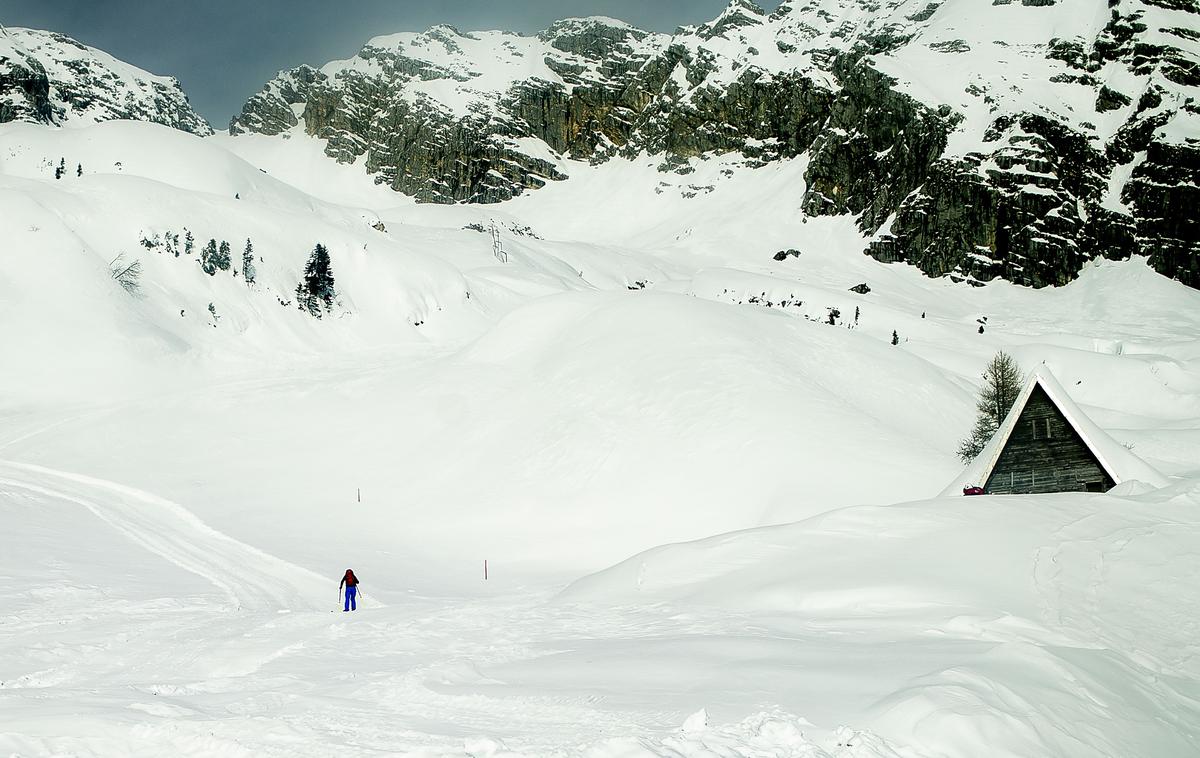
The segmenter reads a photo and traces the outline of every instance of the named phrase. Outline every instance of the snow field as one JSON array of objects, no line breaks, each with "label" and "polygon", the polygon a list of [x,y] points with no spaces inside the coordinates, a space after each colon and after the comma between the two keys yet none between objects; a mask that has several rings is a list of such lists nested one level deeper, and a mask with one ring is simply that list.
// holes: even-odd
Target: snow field
[{"label": "snow field", "polygon": [[[1140,261],[1095,263],[1067,288],[1037,291],[1000,283],[972,289],[862,257],[863,238],[846,219],[796,220],[804,167],[795,161],[753,170],[730,161],[698,161],[691,176],[659,175],[649,163],[614,161],[495,208],[416,206],[313,156],[313,141],[194,137],[152,126],[116,122],[66,130],[0,125],[0,505],[0,753],[135,755],[809,756],[818,757],[1187,755],[1196,752],[1195,594],[1200,443],[1200,295],[1154,274]],[[953,450],[970,425],[979,370],[1002,347],[1028,368],[1045,363],[1075,401],[1113,437],[1175,480],[1160,492],[1131,485],[1109,495],[929,500],[961,471]],[[236,265],[247,236],[262,257],[256,286],[138,246],[140,235],[184,228],[231,243]],[[343,303],[320,322],[284,305],[315,242],[328,245]],[[144,261],[141,298],[130,297],[111,280],[108,265],[119,251]],[[363,610],[334,615],[336,579],[349,564],[364,578]],[[497,222],[509,263],[493,258],[490,237],[462,227]],[[52,179],[57,156],[84,163],[85,176]]]},{"label": "snow field", "polygon": [[[816,717],[825,707],[836,713],[863,708],[856,723],[933,755],[1187,755],[1195,751],[1197,636],[1194,594],[1186,588],[1200,576],[1196,488],[1190,484],[1135,497],[1069,495],[942,500],[879,508],[848,508],[786,526],[768,527],[650,551],[571,585],[560,600],[593,603],[666,603],[689,608],[714,608],[806,627],[793,642],[806,661],[788,675],[800,701],[783,706]],[[833,661],[841,691],[813,690],[807,686],[819,661]],[[888,680],[922,654],[921,674]],[[864,680],[851,689],[844,667],[847,660]],[[872,700],[865,696],[895,686],[895,691]]]}]

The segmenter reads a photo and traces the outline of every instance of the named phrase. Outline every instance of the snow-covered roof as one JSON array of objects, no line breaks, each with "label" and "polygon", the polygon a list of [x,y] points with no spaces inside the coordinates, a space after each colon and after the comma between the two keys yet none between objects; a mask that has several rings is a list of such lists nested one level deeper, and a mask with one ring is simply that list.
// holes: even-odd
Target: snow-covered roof
[{"label": "snow-covered roof", "polygon": [[1041,365],[1033,371],[1003,422],[984,449],[943,492],[943,496],[961,495],[964,487],[985,486],[1035,388],[1040,386],[1086,445],[1115,484],[1135,480],[1157,487],[1165,486],[1168,482],[1163,475],[1109,435],[1084,413],[1045,366]]}]

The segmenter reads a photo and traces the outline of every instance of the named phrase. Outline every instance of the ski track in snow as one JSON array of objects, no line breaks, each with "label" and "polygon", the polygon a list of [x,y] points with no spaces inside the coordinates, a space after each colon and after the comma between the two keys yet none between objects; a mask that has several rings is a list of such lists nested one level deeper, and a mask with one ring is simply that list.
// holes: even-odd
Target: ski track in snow
[{"label": "ski track in snow", "polygon": [[[729,633],[724,621],[632,607],[602,611],[549,604],[528,595],[458,602],[417,597],[406,607],[389,608],[367,598],[360,614],[328,614],[328,580],[215,532],[178,504],[123,484],[28,464],[0,460],[0,493],[32,496],[36,508],[82,507],[138,546],[215,586],[226,603],[170,597],[125,605],[108,598],[69,597],[63,608],[0,618],[0,649],[22,653],[0,667],[0,752],[16,756],[37,755],[351,755],[498,756],[832,756],[807,737],[808,723],[784,713],[762,713],[723,727],[676,729],[691,704],[656,708],[609,704],[610,695],[567,681],[548,689],[494,678],[488,671],[508,665],[520,666],[604,640],[614,644]],[[876,737],[847,731],[837,738],[860,747],[845,755],[891,756],[890,749]],[[130,557],[141,572],[158,573],[144,558]],[[12,677],[13,664],[25,664],[25,673]],[[63,718],[74,725],[63,733]]]},{"label": "ski track in snow", "polygon": [[220,589],[235,608],[310,609],[322,607],[315,589],[328,583],[324,578],[255,549],[210,528],[183,507],[157,496],[117,483],[29,464],[0,460],[0,485],[21,489],[82,506],[140,546],[174,564],[207,580]]},{"label": "ski track in snow", "polygon": [[[602,696],[515,694],[493,697],[463,691],[476,683],[501,685],[480,672],[481,667],[535,658],[543,653],[538,638],[554,634],[587,634],[587,619],[524,600],[445,605],[443,601],[417,601],[418,608],[390,609],[369,597],[356,616],[328,615],[328,579],[287,563],[211,529],[176,502],[107,480],[11,461],[0,461],[0,493],[33,495],[44,509],[58,503],[83,508],[138,546],[212,584],[226,600],[226,605],[152,600],[119,609],[106,598],[98,604],[69,603],[70,612],[50,619],[29,613],[0,619],[0,649],[32,651],[53,664],[0,680],[0,751],[17,755],[159,755],[163,750],[202,755],[388,755],[402,745],[429,755],[461,754],[449,745],[466,740],[478,756],[503,753],[503,744],[479,734],[521,734],[540,755],[584,737],[595,739],[645,732],[647,721],[669,724],[676,715],[670,711],[629,713],[604,711]],[[85,715],[76,715],[72,736],[57,734],[55,721],[86,702]],[[632,617],[609,629],[642,635],[655,626]],[[252,719],[267,736],[260,740],[242,734],[245,719]],[[95,722],[103,712],[122,715]],[[32,701],[20,693],[37,691]]]}]

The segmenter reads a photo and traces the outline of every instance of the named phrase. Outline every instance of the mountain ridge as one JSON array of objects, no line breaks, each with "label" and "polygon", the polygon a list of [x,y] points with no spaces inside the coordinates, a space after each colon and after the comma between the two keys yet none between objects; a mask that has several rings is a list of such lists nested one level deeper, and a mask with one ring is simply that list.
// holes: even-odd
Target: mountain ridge
[{"label": "mountain ridge", "polygon": [[[1197,40],[1185,33],[1198,13],[1189,3],[1134,0],[1092,2],[1086,10],[1052,2],[992,3],[836,0],[784,3],[769,13],[748,0],[734,0],[715,20],[662,35],[603,18],[565,20],[532,37],[505,32],[460,32],[452,27],[373,38],[355,58],[281,72],[231,120],[230,133],[278,134],[294,127],[327,142],[326,153],[342,163],[361,159],[379,182],[426,202],[497,203],[568,177],[578,164],[646,154],[662,157],[662,170],[688,173],[689,162],[736,151],[749,166],[807,156],[806,186],[798,204],[807,216],[852,214],[872,240],[865,252],[883,261],[910,261],[928,274],[982,282],[998,277],[1033,286],[1066,283],[1090,258],[1147,255],[1160,273],[1200,286],[1200,229],[1181,209],[1199,204],[1200,129],[1194,93],[1200,68]],[[991,40],[993,26],[1010,39]],[[528,149],[530,137],[550,149]]]},{"label": "mountain ridge", "polygon": [[193,110],[178,81],[174,77],[158,76],[57,32],[0,26],[0,122],[25,121],[56,126],[121,119],[149,121],[203,136],[213,135],[213,130],[206,120]]},{"label": "mountain ridge", "polygon": [[[425,203],[501,203],[607,161],[653,157],[664,174],[688,175],[703,161],[735,156],[729,171],[752,170],[779,161],[804,160],[803,182],[794,189],[798,218],[849,216],[865,238],[863,252],[885,262],[909,262],[931,276],[980,283],[998,278],[1035,287],[1065,284],[1091,259],[1145,256],[1161,274],[1200,288],[1200,223],[1190,209],[1200,206],[1200,36],[1192,32],[1200,11],[1190,0],[1091,0],[1082,7],[1041,0],[980,5],[962,0],[812,0],[785,2],[769,13],[748,0],[733,0],[717,18],[664,35],[603,16],[562,19],[534,36],[501,31],[462,32],[450,26],[373,37],[354,57],[281,71],[230,120],[229,134],[309,135],[338,163],[360,163],[376,182]],[[14,28],[0,38],[0,118],[56,125],[119,118],[153,121],[204,136],[213,133],[172,78],[151,75],[62,35]]]}]

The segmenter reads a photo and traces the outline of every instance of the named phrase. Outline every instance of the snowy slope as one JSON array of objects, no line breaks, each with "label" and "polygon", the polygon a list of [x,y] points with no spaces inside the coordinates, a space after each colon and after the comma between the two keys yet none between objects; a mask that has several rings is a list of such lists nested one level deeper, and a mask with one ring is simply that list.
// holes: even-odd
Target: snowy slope
[{"label": "snowy slope", "polygon": [[[677,130],[673,117],[710,107],[754,114],[748,100],[710,98],[756,81],[833,86],[835,56],[870,47],[870,65],[896,78],[898,92],[958,111],[946,154],[961,157],[981,148],[988,124],[1019,112],[1054,113],[1093,143],[1124,144],[1120,125],[1154,121],[1154,140],[1105,189],[1106,204],[1120,211],[1126,181],[1162,180],[1153,143],[1186,145],[1195,135],[1170,55],[1155,73],[1133,70],[1135,45],[1176,40],[1186,12],[1134,2],[1113,18],[1074,5],[820,1],[763,12],[740,0],[712,22],[666,38],[602,18],[564,20],[537,38],[449,30],[377,38],[354,59],[280,76],[247,115],[253,134],[207,136],[57,103],[72,129],[0,123],[0,753],[19,755],[330,755],[859,758],[1191,755],[1200,749],[1194,594],[1200,551],[1200,293],[1155,273],[1145,258],[1088,262],[1068,286],[1036,290],[1003,282],[974,287],[859,254],[880,238],[851,214],[809,213],[811,199],[837,185],[830,158],[860,137],[832,129],[808,152],[757,134]],[[1110,494],[928,500],[965,474],[953,451],[970,426],[981,367],[1000,348],[1031,370],[1044,364],[1097,427],[1168,477],[1162,490],[1124,485]],[[396,99],[397,107],[505,129],[493,188],[513,179],[520,153],[552,182],[500,205],[425,205],[375,182],[385,164],[338,129],[311,135],[305,110],[332,81]],[[647,67],[663,76],[660,118],[621,156],[622,102],[592,123],[596,139],[552,145],[555,131],[512,137],[512,91],[538,79],[580,100]],[[339,295],[332,311],[315,320],[291,300],[316,243],[328,246]],[[1031,159],[1007,160],[1027,136],[1019,122],[980,172],[1041,173]],[[351,564],[365,582],[359,615],[335,614],[335,580]],[[1120,50],[1086,73],[1059,54],[1114,36]],[[210,239],[231,243],[234,267],[206,275],[197,252]],[[42,35],[19,51],[69,62],[67,43]],[[137,294],[124,291],[111,272],[136,259],[143,269]],[[1139,102],[1099,111],[1101,85]],[[252,240],[257,280],[246,283],[240,252]],[[663,144],[693,155],[664,171]],[[1142,109],[1139,93],[1153,88],[1161,103]],[[403,78],[398,94],[370,88]],[[119,66],[92,52],[89,66]]]},{"label": "snowy slope", "polygon": [[[239,336],[237,355],[266,347],[306,351],[314,344],[361,344],[395,336],[443,305],[449,313],[466,318],[464,279],[454,268],[417,254],[394,256],[394,243],[370,226],[378,218],[368,209],[329,205],[291,188],[207,141],[157,125],[134,122],[109,122],[84,130],[57,130],[12,123],[0,135],[1,186],[9,211],[1,216],[8,254],[17,260],[5,278],[7,316],[15,339],[28,340],[32,356],[47,348],[65,356],[65,345],[77,340],[92,355],[113,354],[117,361],[96,361],[99,385],[109,392],[130,376],[132,366],[148,367],[158,355],[186,355],[221,341],[226,333]],[[316,331],[288,303],[310,250],[325,239],[339,265],[347,317],[371,307],[385,315],[371,328]],[[210,239],[230,241],[239,270],[246,239],[254,240],[258,280],[251,286],[230,271],[206,277],[197,265],[200,248]],[[117,259],[140,262],[145,273],[142,295],[130,298],[108,275]],[[41,389],[52,390],[62,365],[42,358],[27,365],[6,364],[5,377],[45,376]],[[63,155],[85,168],[82,176],[53,180],[53,157]],[[189,230],[196,240],[193,255],[174,256],[161,241],[165,234],[179,235],[179,251]],[[380,264],[363,268],[374,247]],[[356,276],[375,281],[375,285],[355,286]],[[43,292],[34,282],[54,282]]]},{"label": "snowy slope", "polygon": [[[734,613],[757,624],[743,633],[753,638],[794,635],[763,675],[796,713],[857,713],[854,723],[925,755],[1056,756],[1189,755],[1197,751],[1196,597],[1188,588],[1200,577],[1200,525],[1196,487],[1192,485],[1141,497],[1071,495],[975,498],[839,510],[792,525],[743,532],[650,551],[571,585],[560,600],[585,604],[666,603],[681,614]],[[727,642],[702,653],[712,668],[741,666],[746,655]],[[602,661],[614,650],[600,644],[585,654]],[[683,663],[666,675],[689,677]],[[591,674],[599,683],[607,679],[602,668]]]},{"label": "snowy slope", "polygon": [[[650,166],[613,162],[591,175],[515,202],[498,215],[510,264],[498,263],[487,236],[461,227],[494,217],[488,210],[383,205],[393,196],[367,182],[355,186],[351,168],[302,160],[311,139],[206,141],[155,126],[125,123],[65,132],[12,124],[2,135],[3,172],[16,213],[5,215],[14,254],[22,257],[8,286],[13,340],[34,360],[8,369],[14,397],[32,391],[79,398],[78,373],[61,371],[61,362],[95,364],[91,378],[107,391],[133,396],[146,390],[132,370],[169,373],[150,383],[184,387],[256,370],[256,355],[314,355],[386,345],[394,352],[429,356],[483,336],[507,313],[520,308],[466,354],[474,364],[503,366],[508,376],[481,369],[482,386],[461,390],[467,398],[546,385],[535,397],[580,393],[537,368],[550,354],[589,383],[612,354],[638,349],[662,363],[612,386],[614,402],[625,402],[630,389],[662,387],[650,405],[675,418],[672,381],[655,380],[669,370],[687,378],[712,373],[704,364],[715,359],[729,376],[697,396],[696,413],[723,408],[730,422],[747,414],[721,397],[722,388],[751,382],[791,406],[783,418],[822,417],[819,427],[850,430],[830,440],[766,416],[746,429],[748,436],[776,452],[748,456],[766,471],[783,465],[779,450],[805,451],[791,476],[802,482],[863,443],[862,423],[873,429],[896,403],[882,390],[870,365],[884,359],[912,376],[901,385],[939,386],[894,425],[898,439],[880,438],[874,457],[913,474],[913,489],[892,477],[846,485],[851,475],[829,477],[822,503],[886,502],[936,493],[954,472],[948,457],[927,470],[883,454],[896,448],[951,450],[968,411],[977,362],[995,347],[1045,341],[1047,331],[1080,335],[1060,345],[1075,351],[1161,337],[1162,330],[1141,316],[1139,301],[1156,302],[1187,334],[1189,296],[1137,274],[1138,264],[1089,274],[1089,284],[1037,297],[1017,287],[985,291],[921,282],[910,269],[885,266],[852,254],[862,239],[853,228],[832,221],[797,223],[782,213],[796,197],[796,162],[726,179],[711,192],[685,199],[686,186],[641,194],[585,214],[570,212],[617,185],[636,186]],[[142,247],[140,240],[193,229],[199,247],[209,238],[230,239],[236,255],[247,237],[255,241],[259,279],[252,288],[228,272],[205,277],[195,261]],[[331,247],[342,298],[337,319],[320,324],[287,306],[305,258],[318,240]],[[131,298],[103,276],[120,252],[147,267],[141,298]],[[475,459],[494,458],[512,432],[500,425],[480,438]],[[59,154],[85,166],[84,176],[54,180],[46,156]],[[769,371],[749,337],[767,329],[794,350],[770,350]],[[1158,361],[1125,356],[1129,377],[1160,370]],[[757,523],[753,509],[742,523],[718,519],[686,536]],[[957,409],[945,424],[929,428],[922,420],[947,401]],[[802,256],[773,262],[771,252],[806,239]],[[435,415],[412,442],[424,446],[442,423]],[[529,418],[568,411],[551,404],[514,415]],[[325,187],[330,199],[317,200],[290,182]],[[685,432],[646,421],[663,442]],[[729,483],[733,488],[764,479],[751,468]],[[1030,314],[1010,320],[1019,333],[1007,335],[999,311]],[[821,398],[835,387],[847,400],[830,410]],[[993,318],[988,336],[975,335],[976,317]],[[693,342],[693,324],[710,322],[705,341]],[[839,309],[841,329],[823,328],[831,308]],[[903,351],[888,346],[893,329],[910,343]],[[714,311],[695,304],[696,297],[726,304]],[[874,288],[867,296],[847,291],[862,281]],[[1054,357],[1046,348],[1033,348],[1030,359]],[[748,347],[723,359],[721,345]],[[25,282],[56,281],[45,293]],[[1121,398],[1103,397],[1099,404],[1119,409]],[[582,293],[556,303],[542,295]],[[590,457],[590,441],[569,446]],[[731,305],[745,324],[721,315]],[[511,232],[526,227],[548,239]],[[536,444],[519,457],[538,459]],[[336,193],[361,206],[334,203]],[[713,503],[731,496],[713,489]],[[600,387],[583,393],[600,401]],[[1055,316],[1039,316],[1052,302]]]},{"label": "snowy slope", "polygon": [[[748,223],[742,209],[787,205],[775,182],[732,181],[702,200],[709,212],[694,220],[691,202],[665,192],[637,217],[620,206],[583,218],[563,210],[603,187],[583,182],[514,204],[499,218],[508,264],[493,258],[489,236],[461,227],[490,219],[475,208],[348,206],[314,198],[224,150],[223,145],[152,125],[112,123],[68,132],[12,124],[0,137],[11,214],[4,217],[18,264],[6,280],[6,314],[14,360],[1,374],[14,413],[53,399],[101,413],[28,439],[36,462],[129,483],[199,507],[218,527],[261,544],[296,502],[305,503],[295,519],[348,541],[356,531],[322,506],[359,489],[383,495],[363,507],[380,532],[415,544],[454,545],[438,565],[505,553],[530,566],[574,560],[589,569],[659,543],[812,515],[813,508],[914,499],[939,493],[959,470],[952,453],[970,417],[976,368],[999,346],[1030,362],[1048,360],[1069,379],[1089,376],[1087,358],[1147,388],[1134,408],[1107,393],[1081,399],[1109,410],[1134,441],[1141,418],[1195,412],[1187,381],[1154,387],[1161,368],[1192,358],[1160,343],[1164,331],[1142,315],[1146,301],[1193,329],[1191,293],[1142,273],[1141,264],[1097,269],[1076,287],[1042,295],[1009,286],[987,290],[925,282],[913,271],[854,256],[857,233],[838,224]],[[198,240],[230,238],[236,255],[247,237],[254,242],[258,280],[251,287],[228,271],[205,276],[196,260],[141,246],[139,240],[188,228]],[[305,258],[318,241],[330,247],[341,300],[333,319],[316,321],[289,304]],[[312,474],[277,481],[270,491],[242,492],[264,449]],[[193,471],[154,464],[160,437],[181,424],[194,432],[177,436],[171,451],[203,470],[242,471],[238,475],[198,484]],[[119,252],[145,265],[141,297],[129,297],[107,275]],[[357,203],[386,200],[369,183],[355,189],[335,164],[316,164]],[[77,155],[86,174],[54,181],[40,155]],[[1185,449],[1152,448],[1148,456],[1169,472],[1187,471]],[[585,551],[568,541],[597,511],[609,514]],[[800,257],[777,262],[768,254],[801,233],[812,240]],[[215,446],[208,430],[222,413],[244,433]],[[115,428],[97,393],[124,404],[132,423]],[[1153,343],[1146,356],[1106,355],[1114,341]],[[87,444],[98,435],[127,453],[123,460]],[[690,517],[680,521],[678,486],[689,481]],[[1078,305],[1098,292],[1103,324]],[[306,437],[314,429],[339,443],[313,447]],[[288,163],[267,142],[266,165]],[[861,460],[874,461],[875,477],[857,476]],[[991,316],[988,335],[976,335],[977,317]],[[848,290],[863,281],[873,289],[866,296]],[[537,529],[509,518],[525,512]],[[787,165],[773,181],[787,185]],[[441,466],[451,456],[464,468]]]},{"label": "snowy slope", "polygon": [[[850,218],[798,216],[809,159],[781,160],[744,172],[736,155],[697,162],[694,175],[659,174],[656,159],[613,160],[499,206],[417,204],[322,156],[323,142],[292,126],[284,134],[202,138],[156,124],[119,121],[62,129],[30,124],[0,124],[0,514],[0,750],[21,755],[338,755],[837,756],[1185,754],[1196,746],[1191,608],[1180,601],[1195,570],[1194,484],[1200,475],[1200,295],[1136,260],[1090,263],[1070,286],[1040,290],[999,282],[978,289],[859,255],[866,237]],[[1002,347],[1029,369],[1044,362],[1097,425],[1172,479],[1165,491],[1101,496],[929,501],[962,471],[953,451],[970,426],[980,368]],[[319,320],[290,302],[315,243],[328,246],[340,298]],[[253,242],[257,280],[200,269],[197,250],[210,239],[230,241],[237,270],[246,238]],[[364,578],[363,617],[332,616],[336,579],[349,564]],[[119,254],[144,266],[138,295],[124,291],[110,273]],[[192,231],[197,249],[175,257],[163,239]],[[573,579],[613,564],[617,567],[576,584],[556,603],[545,602]],[[84,170],[54,179],[59,159]]]}]

